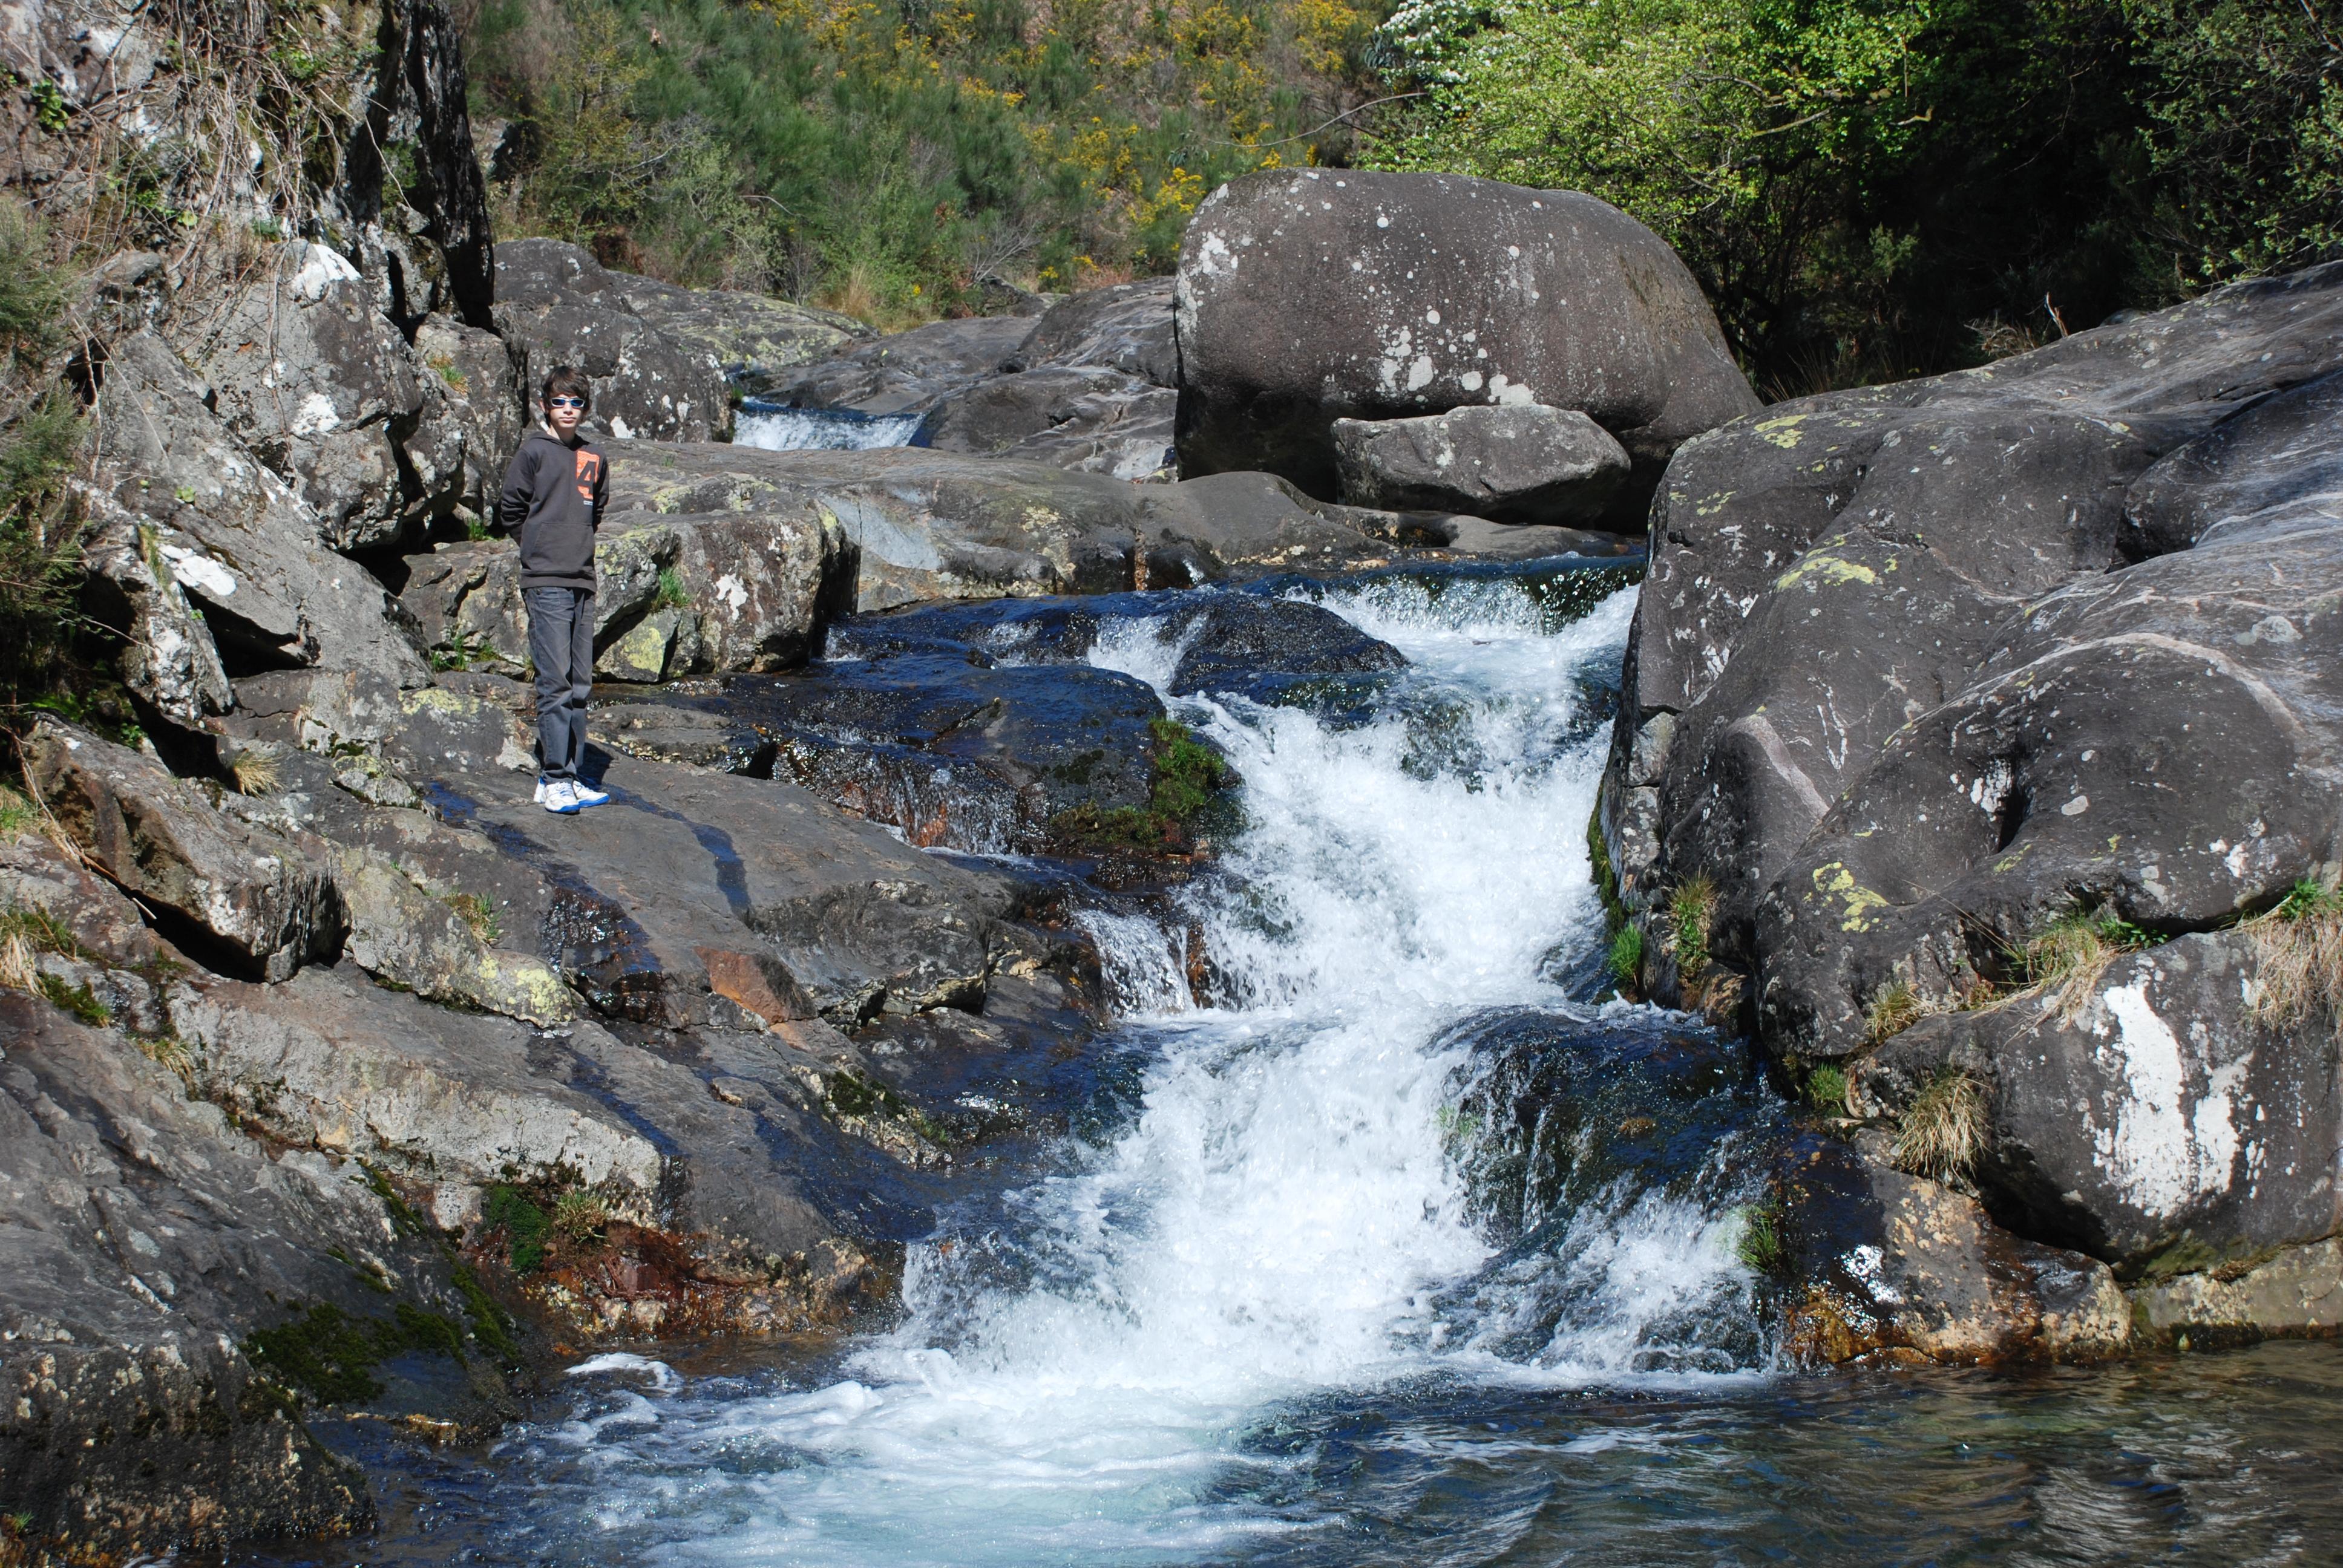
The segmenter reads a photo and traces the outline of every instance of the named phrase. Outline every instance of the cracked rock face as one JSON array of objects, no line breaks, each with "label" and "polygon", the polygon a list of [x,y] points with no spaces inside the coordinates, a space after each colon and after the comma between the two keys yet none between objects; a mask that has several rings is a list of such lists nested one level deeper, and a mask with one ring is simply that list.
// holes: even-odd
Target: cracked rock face
[{"label": "cracked rock face", "polygon": [[1232,182],[1203,201],[1184,236],[1177,277],[1181,467],[1186,476],[1262,467],[1328,499],[1337,489],[1332,421],[1418,417],[1471,405],[1538,404],[1583,411],[1619,439],[1644,471],[1632,512],[1676,445],[1757,407],[1697,286],[1671,250],[1643,226],[1596,198],[1453,176],[1310,170],[1259,173]]},{"label": "cracked rock face", "polygon": [[[1787,403],[1696,439],[1677,454],[1654,507],[1653,561],[1635,623],[1599,820],[1623,904],[1654,933],[1673,889],[1705,877],[1716,890],[1709,948],[1747,980],[1745,1020],[1780,1059],[1857,1059],[1852,1076],[1892,1115],[1947,1068],[1983,1085],[1991,1131],[1976,1177],[1996,1216],[2030,1239],[2092,1252],[2128,1277],[2244,1262],[2333,1232],[2338,1131],[2332,1047],[2322,1014],[2266,1024],[2253,933],[2229,930],[2307,879],[2332,884],[2343,861],[2343,673],[2331,655],[2343,594],[2343,266],[2251,283],[1970,372]],[[2026,943],[2077,910],[2127,922],[2153,944],[2054,999],[2021,994]],[[1891,990],[1923,1021],[1877,1021]],[[1973,1010],[1993,983],[2005,1000]]]}]

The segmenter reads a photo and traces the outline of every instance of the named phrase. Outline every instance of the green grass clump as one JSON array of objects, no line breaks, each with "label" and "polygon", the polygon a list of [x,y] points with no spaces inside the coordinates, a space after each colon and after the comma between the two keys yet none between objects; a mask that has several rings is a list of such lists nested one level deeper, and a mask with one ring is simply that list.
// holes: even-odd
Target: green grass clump
[{"label": "green grass clump", "polygon": [[502,935],[500,920],[492,898],[474,893],[456,893],[448,896],[445,901],[477,939],[486,945],[494,946]]},{"label": "green grass clump", "polygon": [[1615,985],[1624,990],[1640,988],[1644,953],[1644,940],[1641,929],[1631,923],[1622,925],[1612,938],[1606,960],[1606,969]]},{"label": "green grass clump", "polygon": [[1709,968],[1712,925],[1719,892],[1714,880],[1704,874],[1685,879],[1670,893],[1667,933],[1669,950],[1687,988],[1696,986]]},{"label": "green grass clump", "polygon": [[2089,1003],[2108,967],[2119,954],[2149,947],[2156,940],[2150,933],[2108,910],[2077,907],[2055,918],[2022,947],[2019,957],[2027,993],[2050,996],[2059,1017],[2070,1020]]},{"label": "green grass clump", "polygon": [[1848,1081],[1843,1070],[1831,1064],[1815,1067],[1808,1074],[1804,1086],[1806,1101],[1817,1110],[1834,1115],[1845,1115],[1848,1105]]},{"label": "green grass clump", "polygon": [[1783,1216],[1778,1203],[1770,1200],[1743,1207],[1737,1211],[1741,1225],[1734,1245],[1736,1257],[1748,1268],[1762,1274],[1776,1272],[1786,1261],[1781,1231]]},{"label": "green grass clump", "polygon": [[548,1238],[552,1223],[546,1211],[518,1188],[500,1184],[489,1187],[484,1197],[482,1221],[486,1230],[503,1232],[506,1238],[508,1263],[517,1274],[527,1275],[543,1267],[548,1252]]},{"label": "green grass clump", "polygon": [[658,588],[652,608],[680,608],[689,607],[689,599],[679,572],[673,567],[661,568],[658,575]]}]

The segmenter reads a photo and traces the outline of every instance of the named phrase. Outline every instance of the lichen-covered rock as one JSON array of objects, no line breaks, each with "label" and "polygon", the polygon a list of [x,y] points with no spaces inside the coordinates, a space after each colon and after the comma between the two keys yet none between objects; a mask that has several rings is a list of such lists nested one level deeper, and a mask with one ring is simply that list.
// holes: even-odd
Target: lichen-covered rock
[{"label": "lichen-covered rock", "polygon": [[[305,1390],[250,1350],[251,1335],[317,1305],[357,1325],[389,1324],[395,1308],[426,1314],[470,1351],[486,1400],[503,1398],[437,1250],[400,1227],[358,1171],[305,1151],[272,1156],[124,1034],[82,1026],[37,999],[0,991],[0,1509],[20,1517],[19,1540],[132,1556],[259,1536],[363,1531],[375,1516],[363,1473],[314,1441],[297,1419]],[[459,1386],[466,1370],[442,1362]],[[383,1391],[394,1412],[401,1389]]]},{"label": "lichen-covered rock", "polygon": [[[2232,287],[1972,372],[1785,404],[1686,444],[1654,506],[1654,556],[1634,631],[1599,819],[1620,900],[1658,947],[1684,891],[1704,908],[1707,951],[1745,981],[1745,1020],[1795,1071],[1819,1059],[1878,1057],[1855,1077],[1900,1111],[1936,1071],[1958,1067],[1985,1086],[1993,1130],[1976,1176],[1995,1217],[2033,1241],[2091,1251],[2127,1277],[2239,1267],[2262,1251],[2332,1234],[2338,1092],[2322,1025],[2268,1029],[2258,1015],[2255,933],[2225,931],[2343,865],[2343,689],[2327,647],[2343,583],[2343,444],[2332,416],[2343,391],[2343,266]],[[2065,919],[2165,943],[2031,996],[2028,950]]]},{"label": "lichen-covered rock", "polygon": [[102,871],[120,888],[186,921],[188,941],[274,980],[287,978],[304,962],[330,959],[339,951],[347,917],[329,870],[297,846],[224,819],[200,793],[146,757],[44,717],[24,746],[26,778],[62,828]]},{"label": "lichen-covered rock", "polygon": [[493,518],[505,470],[532,417],[523,381],[527,353],[491,332],[469,327],[439,314],[427,317],[416,328],[414,346],[425,373],[438,379],[447,399],[449,417],[460,430],[463,443],[462,475],[454,504],[478,520]]},{"label": "lichen-covered rock", "polygon": [[125,636],[120,674],[126,687],[167,720],[190,729],[199,729],[206,718],[228,711],[234,695],[215,642],[160,549],[161,530],[126,509],[108,493],[77,481],[72,488],[91,526],[81,553],[87,592],[96,617]]},{"label": "lichen-covered rock", "polygon": [[793,407],[844,409],[876,416],[923,411],[947,396],[996,374],[1010,361],[1037,325],[1030,317],[995,317],[939,322],[881,337],[772,378],[759,395],[766,400]]},{"label": "lichen-covered rock", "polygon": [[465,429],[451,413],[446,385],[426,370],[398,328],[376,308],[366,281],[347,259],[327,245],[287,242],[220,310],[184,327],[177,346],[210,385],[214,407],[230,431],[299,493],[318,520],[324,543],[347,551],[391,546],[408,528],[453,508],[464,486]]},{"label": "lichen-covered rock", "polygon": [[558,241],[538,238],[508,242],[497,247],[497,325],[503,337],[526,347],[531,397],[547,372],[559,363],[583,370],[591,380],[593,426],[621,438],[707,441],[729,435],[731,414],[724,377],[712,355],[671,338],[635,312],[611,275],[584,251]]},{"label": "lichen-covered rock", "polygon": [[1856,1093],[1887,1113],[1902,1112],[1946,1070],[1966,1072],[1983,1087],[1987,1128],[1974,1175],[1996,1209],[2023,1232],[2107,1260],[2125,1280],[2241,1265],[2278,1248],[2328,1238],[2343,1220],[2334,1173],[2343,1157],[2343,1081],[2329,1030],[2262,1024],[2241,1005],[2260,991],[2258,939],[2252,931],[2189,936],[2115,960],[2080,998],[2044,995],[1993,1009],[1928,1018],[1894,1036],[1859,1071]]},{"label": "lichen-covered rock", "polygon": [[207,1097],[286,1143],[375,1161],[427,1182],[541,1181],[558,1176],[647,1202],[658,1191],[664,1167],[660,1149],[623,1117],[570,1082],[532,1071],[528,1060],[531,1030],[508,1020],[439,1010],[334,972],[308,970],[286,986],[263,988],[211,979],[176,983],[167,995],[173,1026],[193,1053],[190,1072]]},{"label": "lichen-covered rock", "polygon": [[208,406],[208,393],[158,337],[142,331],[109,346],[97,407],[98,482],[123,510],[153,529],[152,549],[203,612],[204,625],[230,676],[294,665],[370,670],[405,687],[424,684],[428,668],[393,618],[392,601],[367,570],[320,544],[320,522],[291,487],[246,450]]},{"label": "lichen-covered rock", "polygon": [[451,903],[432,898],[383,854],[365,849],[341,848],[331,855],[336,883],[348,914],[347,956],[377,980],[427,999],[548,1027],[569,1020],[578,1012],[578,1001],[553,970],[535,955],[496,946],[473,929],[494,919],[494,912],[472,905],[470,919]]},{"label": "lichen-covered rock", "polygon": [[1955,1362],[2099,1359],[2125,1349],[2132,1332],[2128,1305],[2106,1265],[2090,1258],[2021,1240],[1995,1225],[1974,1198],[1892,1168],[1881,1136],[1869,1132],[1850,1144],[1810,1136],[1796,1141],[1779,1161],[1765,1221],[1780,1252],[1771,1268],[1787,1284],[1786,1338],[1796,1354],[1826,1363],[1871,1357]]},{"label": "lichen-covered rock", "polygon": [[1582,412],[1529,405],[1462,407],[1440,415],[1376,421],[1337,419],[1332,427],[1341,498],[1348,505],[1473,515],[1504,522],[1600,526],[1631,467],[1628,453],[1609,434]]},{"label": "lichen-covered rock", "polygon": [[759,395],[789,369],[873,337],[871,329],[850,317],[779,300],[766,295],[724,290],[688,289],[625,272],[609,271],[608,276],[630,308],[668,338],[708,356],[734,387],[748,395]]},{"label": "lichen-covered rock", "polygon": [[2213,1349],[2275,1337],[2331,1337],[2343,1332],[2343,1243],[2332,1239],[2310,1246],[2285,1249],[2247,1269],[2190,1273],[2137,1287],[2131,1294],[2138,1332],[2157,1342],[2186,1349]]},{"label": "lichen-covered rock", "polygon": [[1634,219],[1594,197],[1448,175],[1318,170],[1261,172],[1224,185],[1200,206],[1183,237],[1177,286],[1181,392],[1179,447],[1183,475],[1267,468],[1328,499],[1337,487],[1332,422],[1434,414],[1466,405],[1524,402],[1584,410],[1635,457],[1644,482],[1621,492],[1622,515],[1635,515],[1666,457],[1683,441],[1758,407],[1694,281],[1667,246]]}]

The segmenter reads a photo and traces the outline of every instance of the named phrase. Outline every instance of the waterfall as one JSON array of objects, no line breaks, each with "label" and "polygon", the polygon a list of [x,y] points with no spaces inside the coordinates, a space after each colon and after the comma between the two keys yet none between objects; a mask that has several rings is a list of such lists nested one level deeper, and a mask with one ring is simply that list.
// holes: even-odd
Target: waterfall
[{"label": "waterfall", "polygon": [[744,401],[735,422],[734,443],[770,450],[860,450],[908,446],[916,435],[925,412],[880,416],[866,415],[844,409],[799,409],[763,404],[752,399]]},{"label": "waterfall", "polygon": [[[1374,1402],[1432,1382],[1558,1388],[1745,1377],[1759,1365],[1746,1272],[1735,1259],[1736,1182],[1727,1136],[1699,1171],[1668,1183],[1618,1177],[1545,1208],[1475,1183],[1503,1163],[1474,1093],[1488,1093],[1490,1040],[1688,1027],[1613,1003],[1607,1015],[1570,999],[1557,977],[1584,970],[1604,937],[1584,837],[1606,739],[1599,693],[1615,676],[1634,596],[1622,591],[1579,613],[1523,578],[1470,578],[1310,589],[1318,602],[1402,649],[1411,665],[1366,721],[1339,726],[1302,709],[1183,697],[1166,703],[1224,749],[1242,779],[1243,822],[1216,869],[1182,893],[1176,930],[1126,912],[1085,915],[1130,1033],[1154,1052],[1136,1116],[980,1221],[953,1223],[908,1254],[900,1327],[860,1342],[824,1387],[668,1396],[642,1434],[595,1451],[618,1483],[596,1505],[604,1528],[656,1541],[666,1560],[740,1563],[1034,1563],[1182,1561],[1250,1554],[1308,1525],[1280,1496],[1279,1414],[1333,1399]],[[1091,658],[1163,686],[1190,632],[1176,615],[1107,628]],[[1188,926],[1212,957],[1215,1005],[1194,1006],[1184,970]]]}]

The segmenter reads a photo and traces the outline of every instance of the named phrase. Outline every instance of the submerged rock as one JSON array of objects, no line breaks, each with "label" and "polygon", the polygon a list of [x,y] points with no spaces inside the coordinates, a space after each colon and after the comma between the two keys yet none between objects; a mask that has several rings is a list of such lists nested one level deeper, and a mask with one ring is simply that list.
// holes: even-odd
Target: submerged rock
[{"label": "submerged rock", "polygon": [[1679,443],[1758,407],[1696,285],[1667,246],[1637,222],[1594,197],[1447,175],[1310,170],[1255,173],[1222,186],[1202,204],[1182,241],[1178,283],[1181,468],[1190,477],[1243,468],[1266,468],[1323,498],[1337,489],[1332,421],[1436,414],[1463,406],[1531,403],[1584,411],[1634,455],[1644,482],[1622,493],[1619,516],[1636,518],[1661,466]]}]

